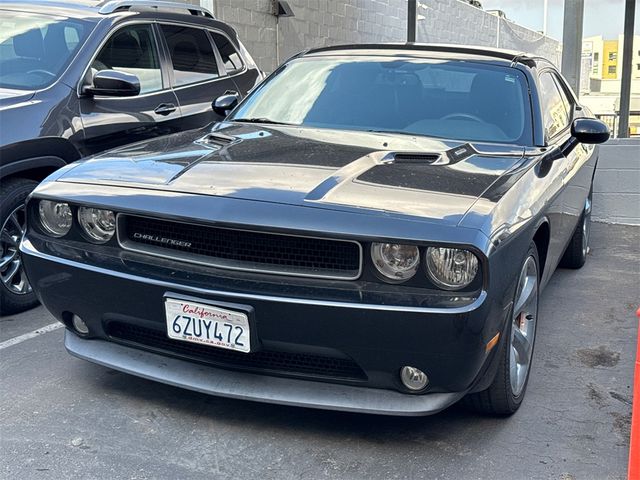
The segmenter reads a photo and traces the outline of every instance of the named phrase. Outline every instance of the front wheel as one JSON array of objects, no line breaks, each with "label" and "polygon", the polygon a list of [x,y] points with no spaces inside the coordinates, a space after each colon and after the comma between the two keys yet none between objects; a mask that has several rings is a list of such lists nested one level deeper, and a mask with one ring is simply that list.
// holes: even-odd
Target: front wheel
[{"label": "front wheel", "polygon": [[536,246],[533,242],[529,248],[525,259],[521,267],[513,304],[510,324],[506,330],[507,340],[501,342],[501,346],[498,371],[491,385],[486,390],[468,395],[464,400],[467,406],[479,412],[494,415],[512,415],[520,406],[524,397],[531,368],[535,340],[539,300],[539,259]]},{"label": "front wheel", "polygon": [[0,315],[4,316],[26,310],[35,306],[38,302],[25,273],[18,248],[22,236],[26,227],[25,201],[30,192],[35,188],[37,182],[25,179],[13,179],[3,183],[0,193]]}]

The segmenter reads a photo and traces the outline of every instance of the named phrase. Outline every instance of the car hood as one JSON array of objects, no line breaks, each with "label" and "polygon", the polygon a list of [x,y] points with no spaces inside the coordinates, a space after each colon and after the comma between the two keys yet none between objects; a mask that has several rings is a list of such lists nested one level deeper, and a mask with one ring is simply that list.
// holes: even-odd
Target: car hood
[{"label": "car hood", "polygon": [[31,91],[19,90],[4,88],[0,88],[0,110],[10,107],[16,106],[31,99],[34,95],[36,91]]},{"label": "car hood", "polygon": [[320,208],[353,209],[366,213],[385,212],[457,223],[479,197],[494,185],[499,178],[522,161],[524,147],[489,144],[474,144],[399,134],[344,131],[281,126],[223,123],[210,130],[190,131],[124,147],[81,162],[64,173],[57,181],[132,187],[201,195],[209,195]]}]

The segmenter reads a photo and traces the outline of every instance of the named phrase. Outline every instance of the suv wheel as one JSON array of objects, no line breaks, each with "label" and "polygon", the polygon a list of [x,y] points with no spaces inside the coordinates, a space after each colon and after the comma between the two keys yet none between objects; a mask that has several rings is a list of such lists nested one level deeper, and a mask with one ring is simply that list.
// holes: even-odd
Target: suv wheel
[{"label": "suv wheel", "polygon": [[0,315],[10,315],[34,307],[38,302],[26,276],[18,248],[21,238],[26,226],[25,199],[38,183],[24,179],[14,179],[3,183],[0,193]]}]

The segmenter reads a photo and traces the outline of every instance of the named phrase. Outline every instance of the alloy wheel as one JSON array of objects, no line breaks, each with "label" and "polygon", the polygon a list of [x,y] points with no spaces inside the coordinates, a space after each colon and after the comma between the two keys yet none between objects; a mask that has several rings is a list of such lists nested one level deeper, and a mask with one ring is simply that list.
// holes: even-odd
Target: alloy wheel
[{"label": "alloy wheel", "polygon": [[513,321],[511,331],[510,360],[509,364],[511,388],[514,395],[518,396],[523,390],[526,383],[528,372],[530,368],[535,337],[538,308],[538,270],[536,262],[533,256],[529,256],[522,267],[515,298]]},{"label": "alloy wheel", "polygon": [[0,230],[0,280],[3,284],[11,293],[19,295],[25,295],[31,293],[32,289],[27,279],[23,266],[18,247],[26,226],[26,215],[25,206],[21,205],[12,211],[3,224]]}]

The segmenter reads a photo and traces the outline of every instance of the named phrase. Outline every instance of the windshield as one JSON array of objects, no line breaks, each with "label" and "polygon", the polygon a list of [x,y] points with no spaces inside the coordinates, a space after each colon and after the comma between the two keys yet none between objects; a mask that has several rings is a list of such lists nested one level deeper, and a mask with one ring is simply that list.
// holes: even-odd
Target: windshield
[{"label": "windshield", "polygon": [[240,106],[229,120],[245,120],[258,119],[268,122],[324,128],[372,131],[387,131],[467,140],[531,144],[532,137],[525,75],[517,69],[470,62],[407,58],[341,56],[296,59],[285,65],[283,69],[259,87]]},{"label": "windshield", "polygon": [[91,23],[84,21],[55,16],[0,10],[0,87],[7,88],[32,90],[48,86],[62,73],[86,38],[92,27]]}]

